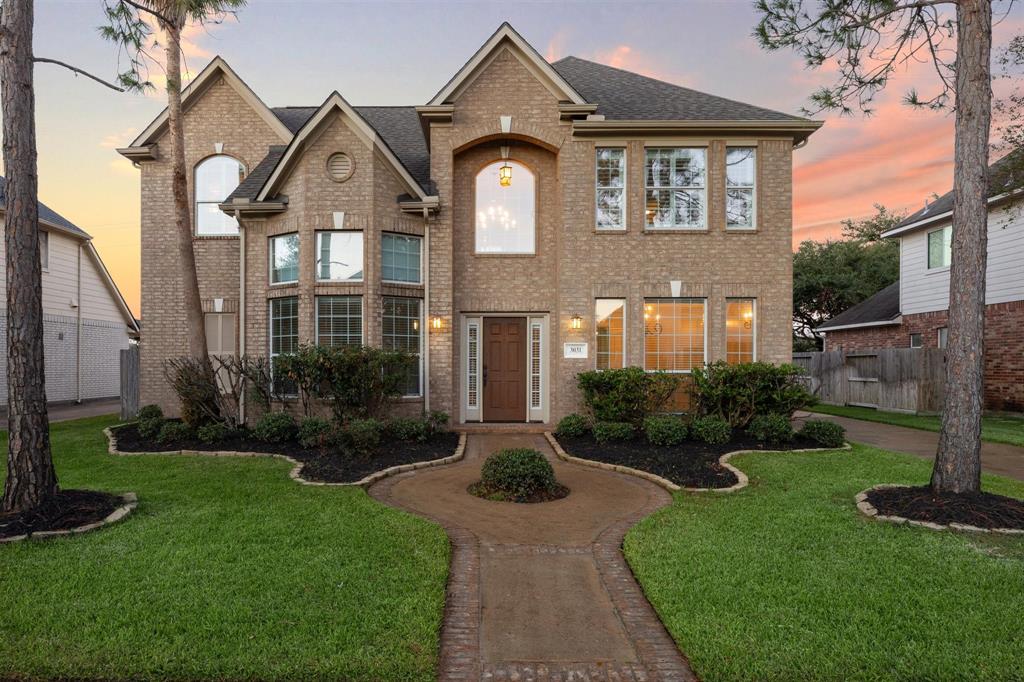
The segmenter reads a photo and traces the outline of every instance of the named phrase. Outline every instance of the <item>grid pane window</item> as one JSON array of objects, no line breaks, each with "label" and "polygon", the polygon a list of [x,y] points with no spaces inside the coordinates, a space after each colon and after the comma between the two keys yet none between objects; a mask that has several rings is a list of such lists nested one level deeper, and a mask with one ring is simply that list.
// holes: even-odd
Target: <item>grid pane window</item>
[{"label": "grid pane window", "polygon": [[317,232],[316,255],[316,272],[318,281],[363,281],[363,232],[339,232]]},{"label": "grid pane window", "polygon": [[299,248],[299,238],[296,233],[270,238],[270,258],[271,284],[298,282],[298,276],[299,260],[298,256]]},{"label": "grid pane window", "polygon": [[238,186],[245,174],[245,168],[240,162],[230,156],[218,155],[206,159],[195,167],[194,189],[196,208],[196,235],[237,235],[238,225],[235,218],[222,212],[218,207]]},{"label": "grid pane window", "polygon": [[596,229],[625,230],[626,202],[625,188],[626,178],[626,154],[624,148],[597,148],[596,153]]},{"label": "grid pane window", "polygon": [[[270,300],[270,348],[271,368],[273,372],[275,358],[281,354],[292,353],[298,351],[298,297],[284,297]],[[274,389],[280,395],[293,395],[297,392],[294,382],[285,378],[276,376],[274,371]]]},{"label": "grid pane window", "polygon": [[951,244],[952,230],[950,225],[945,227],[931,232],[927,234],[928,261],[927,265],[928,269],[944,268],[950,266],[951,256]]},{"label": "grid pane window", "polygon": [[923,338],[921,333],[910,333],[909,338],[910,348],[919,348],[923,347]]},{"label": "grid pane window", "polygon": [[726,155],[726,208],[727,228],[738,229],[754,229],[755,223],[756,147],[734,147],[728,149]]},{"label": "grid pane window", "polygon": [[660,370],[671,372],[690,372],[693,368],[703,365],[705,361],[705,300],[698,298],[658,298],[645,300],[644,311],[645,341],[645,369],[649,371]]},{"label": "grid pane window", "polygon": [[414,354],[418,361],[410,368],[402,394],[409,396],[421,396],[421,363],[419,362],[421,349],[421,299],[394,297],[384,297],[383,302],[383,349],[388,350],[401,350]]},{"label": "grid pane window", "polygon": [[421,238],[417,236],[410,236],[394,234],[383,234],[382,239],[382,274],[385,281],[412,283],[421,284]]},{"label": "grid pane window", "polygon": [[755,361],[755,306],[754,299],[728,299],[726,315],[726,359],[729,364],[749,363]]},{"label": "grid pane window", "polygon": [[360,296],[316,296],[316,325],[318,345],[330,347],[357,347],[362,345],[362,300]]},{"label": "grid pane window", "polygon": [[651,148],[646,150],[645,169],[646,204],[645,217],[647,228],[659,228],[702,229],[706,227],[705,211],[706,201],[706,150],[702,148]]},{"label": "grid pane window", "polygon": [[596,366],[598,370],[609,369],[616,369],[624,367],[625,331],[625,301],[621,299],[598,299],[595,304],[596,336]]}]

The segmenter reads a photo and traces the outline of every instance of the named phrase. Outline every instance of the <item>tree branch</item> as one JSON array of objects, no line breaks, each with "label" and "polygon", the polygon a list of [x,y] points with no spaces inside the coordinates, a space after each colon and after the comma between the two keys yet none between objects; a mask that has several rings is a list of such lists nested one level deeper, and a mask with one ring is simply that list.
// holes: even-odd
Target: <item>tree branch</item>
[{"label": "tree branch", "polygon": [[168,25],[174,25],[175,23],[161,13],[151,8],[134,1],[135,0],[118,0],[119,2],[133,7],[140,11],[146,12],[147,13]]},{"label": "tree branch", "polygon": [[58,60],[48,58],[34,57],[32,62],[41,63],[48,63],[61,66],[77,74],[83,75],[109,88],[119,92],[124,92],[124,89],[113,84],[85,71],[77,67]]}]

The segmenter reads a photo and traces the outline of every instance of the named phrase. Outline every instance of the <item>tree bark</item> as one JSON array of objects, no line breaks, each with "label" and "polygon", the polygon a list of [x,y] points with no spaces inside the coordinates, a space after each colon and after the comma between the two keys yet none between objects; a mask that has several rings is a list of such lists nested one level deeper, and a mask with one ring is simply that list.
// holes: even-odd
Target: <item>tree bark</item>
[{"label": "tree bark", "polygon": [[946,361],[946,391],[938,449],[931,479],[932,492],[970,493],[980,491],[981,418],[983,399],[983,359],[987,245],[988,148],[991,111],[990,59],[992,20],[991,0],[961,0],[957,5],[958,39],[956,70],[956,97],[953,228]]},{"label": "tree bark", "polygon": [[5,248],[6,252],[7,323],[8,441],[7,473],[2,504],[3,511],[25,511],[35,508],[57,493],[58,487],[51,455],[45,384],[38,213],[36,139],[34,115],[33,50],[33,0],[4,0],[0,20],[0,103],[3,120],[3,157],[6,176]]},{"label": "tree bark", "polygon": [[161,23],[167,37],[165,52],[166,62],[169,137],[172,162],[172,184],[176,229],[178,236],[179,264],[181,269],[189,353],[190,357],[205,359],[208,357],[205,329],[205,317],[202,309],[193,244],[193,235],[184,150],[184,137],[182,115],[181,92],[180,41],[182,28],[185,22],[171,16],[175,24]]}]

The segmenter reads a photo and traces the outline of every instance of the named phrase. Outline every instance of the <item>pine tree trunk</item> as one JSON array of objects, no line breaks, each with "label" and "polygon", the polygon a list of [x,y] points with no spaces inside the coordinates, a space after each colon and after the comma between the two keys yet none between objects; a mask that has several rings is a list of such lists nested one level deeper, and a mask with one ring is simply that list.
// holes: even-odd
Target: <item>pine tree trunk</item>
[{"label": "pine tree trunk", "polygon": [[990,54],[992,21],[990,0],[961,0],[957,7],[958,37],[956,72],[956,100],[952,258],[950,272],[950,296],[946,358],[946,392],[938,449],[931,480],[932,492],[976,492],[980,490],[981,415],[983,400],[983,356],[987,244],[988,145],[991,110]]},{"label": "pine tree trunk", "polygon": [[178,236],[179,258],[183,287],[183,304],[185,308],[190,357],[207,359],[207,348],[205,330],[205,319],[201,302],[193,244],[191,205],[189,201],[185,159],[181,96],[180,42],[182,22],[174,25],[163,24],[167,36],[166,47],[166,63],[169,135],[172,163],[172,184],[176,229]]},{"label": "pine tree trunk", "polygon": [[4,0],[0,22],[0,103],[3,121],[3,157],[6,176],[6,203],[5,228],[8,346],[7,372],[8,392],[8,445],[7,472],[2,507],[3,511],[25,511],[38,506],[56,493],[58,488],[50,448],[45,385],[37,188],[37,172],[33,77],[33,0]]}]

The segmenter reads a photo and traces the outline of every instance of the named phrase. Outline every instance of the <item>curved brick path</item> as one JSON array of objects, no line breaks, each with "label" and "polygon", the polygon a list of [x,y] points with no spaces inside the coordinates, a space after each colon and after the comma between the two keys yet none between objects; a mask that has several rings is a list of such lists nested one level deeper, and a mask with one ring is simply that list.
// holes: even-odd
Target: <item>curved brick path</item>
[{"label": "curved brick path", "polygon": [[[690,668],[643,595],[620,551],[622,539],[632,524],[670,502],[669,494],[653,484],[625,475],[558,462],[541,434],[474,434],[469,436],[464,460],[450,466],[422,470],[384,480],[368,491],[378,500],[434,520],[445,528],[453,546],[441,643],[440,680],[696,680]],[[489,502],[469,495],[465,489],[478,478],[483,459],[490,453],[503,447],[534,447],[550,458],[559,480],[573,491],[563,500],[535,505]]]}]

